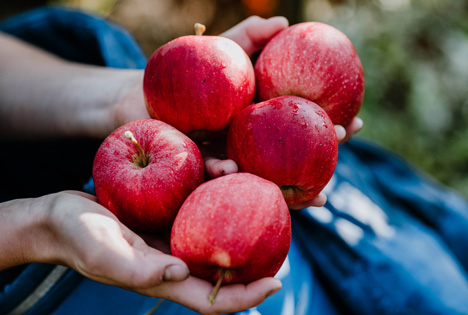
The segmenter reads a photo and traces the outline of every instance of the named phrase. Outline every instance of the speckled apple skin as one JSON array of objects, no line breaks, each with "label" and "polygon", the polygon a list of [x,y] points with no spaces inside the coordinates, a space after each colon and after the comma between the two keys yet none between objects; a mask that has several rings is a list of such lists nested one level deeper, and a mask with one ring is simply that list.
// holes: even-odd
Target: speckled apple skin
[{"label": "speckled apple skin", "polygon": [[[180,207],[189,194],[204,181],[204,165],[200,151],[190,138],[166,123],[152,119],[143,119],[134,121],[120,127],[110,134],[103,142],[96,153],[93,166],[93,176],[98,202],[116,215],[119,220],[134,231],[154,233],[166,231],[170,231],[173,222]],[[136,146],[123,135],[127,130],[131,131],[145,153],[150,156],[150,163],[144,168],[137,167],[133,162],[133,157],[138,154]]]},{"label": "speckled apple skin", "polygon": [[289,206],[298,204],[315,198],[331,178],[336,167],[338,155],[338,143],[333,123],[321,107],[309,100],[295,96],[282,96],[252,105],[241,111],[235,118],[229,128],[227,140],[227,156],[238,164],[240,170],[254,174],[269,180],[280,186],[296,186],[297,189],[283,190],[286,201]]},{"label": "speckled apple skin", "polygon": [[161,47],[154,52],[149,60],[145,69],[143,86],[146,105],[151,117],[164,121],[185,133],[197,130],[206,130],[217,131],[225,129],[236,113],[246,106],[252,103],[255,92],[255,78],[253,66],[248,56],[238,44],[227,38],[216,36],[201,36],[191,35],[177,38]]},{"label": "speckled apple skin", "polygon": [[281,192],[275,184],[252,174],[244,173],[235,173],[211,180],[201,185],[186,199],[179,212],[174,223],[171,236],[171,253],[186,262],[192,275],[214,283],[218,280],[220,268],[226,268],[227,270],[223,283],[248,283],[264,277],[274,276],[280,268],[286,257],[289,250],[291,239],[291,221],[288,209]]},{"label": "speckled apple skin", "polygon": [[318,22],[305,22],[290,26],[271,39],[262,51],[255,65],[255,71],[257,83],[257,93],[258,101],[262,101],[282,95],[297,95],[313,101],[325,109],[334,124],[347,126],[360,110],[364,94],[364,73],[362,65],[354,46],[347,36],[337,29],[329,25]]}]

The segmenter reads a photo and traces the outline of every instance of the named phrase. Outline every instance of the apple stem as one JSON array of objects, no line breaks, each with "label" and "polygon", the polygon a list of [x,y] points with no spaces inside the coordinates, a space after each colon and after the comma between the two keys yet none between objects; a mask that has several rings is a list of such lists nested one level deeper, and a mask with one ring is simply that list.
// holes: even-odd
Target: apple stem
[{"label": "apple stem", "polygon": [[204,25],[200,23],[195,23],[194,27],[195,29],[195,34],[198,36],[204,35],[203,34],[206,30],[206,29],[205,25]]},{"label": "apple stem", "polygon": [[136,147],[138,151],[141,158],[142,164],[141,166],[144,167],[148,165],[148,162],[143,150],[141,146],[136,139],[131,131],[127,130],[124,134],[126,138],[130,140]]},{"label": "apple stem", "polygon": [[219,277],[215,286],[208,297],[210,306],[211,304],[212,306],[217,295],[225,276],[226,270],[225,268],[221,268],[220,271]]}]

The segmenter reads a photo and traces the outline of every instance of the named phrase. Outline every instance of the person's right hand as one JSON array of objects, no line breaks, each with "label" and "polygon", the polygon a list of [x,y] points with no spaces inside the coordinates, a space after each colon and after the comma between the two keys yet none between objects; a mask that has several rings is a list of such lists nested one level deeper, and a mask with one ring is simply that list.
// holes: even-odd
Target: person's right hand
[{"label": "person's right hand", "polygon": [[[281,288],[281,282],[273,278],[265,278],[246,285],[228,285],[221,287],[213,305],[209,305],[208,297],[214,286],[209,282],[189,275],[189,270],[183,261],[148,245],[143,239],[125,226],[108,210],[96,202],[95,196],[79,192],[69,191],[45,196],[37,199],[19,200],[15,205],[15,201],[0,204],[0,216],[4,222],[17,222],[25,221],[25,215],[20,219],[21,213],[29,212],[27,216],[39,218],[39,228],[34,229],[28,224],[30,233],[18,247],[22,253],[16,253],[16,259],[10,259],[10,266],[21,263],[38,262],[54,263],[69,266],[88,278],[105,284],[114,285],[146,295],[171,300],[203,314],[219,314],[244,310],[262,303],[267,297]],[[5,238],[0,241],[0,249],[11,248],[13,244]],[[4,230],[14,236],[11,223]],[[8,262],[3,261],[0,260],[0,268],[9,267]],[[27,208],[26,212],[21,210]]]}]

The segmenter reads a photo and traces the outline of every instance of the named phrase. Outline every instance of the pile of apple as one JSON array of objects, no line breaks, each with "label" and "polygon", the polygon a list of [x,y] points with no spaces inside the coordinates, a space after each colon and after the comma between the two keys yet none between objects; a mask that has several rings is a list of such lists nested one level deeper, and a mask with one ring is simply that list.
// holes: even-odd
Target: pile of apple
[{"label": "pile of apple", "polygon": [[[324,23],[306,22],[294,25],[282,31],[269,41],[260,54],[254,68],[250,59],[239,45],[227,38],[216,36],[201,36],[203,30],[194,35],[177,38],[156,50],[147,63],[143,85],[146,105],[152,119],[137,120],[118,128],[104,140],[95,157],[93,175],[98,201],[114,213],[122,222],[135,231],[156,233],[171,230],[171,252],[186,262],[192,275],[211,281],[219,289],[220,284],[245,283],[276,274],[288,253],[291,237],[291,225],[288,206],[298,205],[317,196],[331,178],[337,163],[338,145],[334,124],[348,125],[359,110],[363,99],[364,77],[361,63],[353,45],[343,33]],[[239,166],[240,172],[205,181],[203,159],[198,146],[186,135],[199,129],[219,133],[227,130],[226,153]],[[215,291],[209,299],[213,303]]]}]

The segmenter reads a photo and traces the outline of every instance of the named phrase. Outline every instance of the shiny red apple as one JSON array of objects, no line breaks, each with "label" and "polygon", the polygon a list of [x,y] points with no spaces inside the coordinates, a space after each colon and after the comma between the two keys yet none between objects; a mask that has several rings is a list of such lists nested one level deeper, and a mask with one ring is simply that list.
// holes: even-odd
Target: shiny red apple
[{"label": "shiny red apple", "polygon": [[248,56],[238,44],[228,38],[217,36],[187,35],[175,39],[156,50],[152,55],[145,69],[143,86],[146,105],[150,116],[166,122],[185,133],[197,130],[205,130],[218,131],[226,128],[236,113],[246,106],[252,103],[255,91],[255,79],[253,66]]},{"label": "shiny red apple", "polygon": [[98,202],[115,214],[121,222],[137,232],[160,232],[169,231],[180,207],[189,194],[204,181],[204,166],[201,154],[197,146],[185,135],[166,123],[152,119],[144,119],[131,122],[118,128],[105,139],[96,153],[93,166],[93,176]]},{"label": "shiny red apple", "polygon": [[318,104],[327,112],[334,124],[347,126],[360,110],[364,93],[364,74],[362,65],[354,46],[347,36],[337,29],[329,25],[317,22],[305,22],[288,27],[270,40],[262,51],[255,65],[255,71],[257,83],[257,100],[262,101],[282,95],[294,95],[306,98]]},{"label": "shiny red apple", "polygon": [[[248,283],[264,277],[274,276],[281,266],[288,253],[291,239],[291,223],[288,209],[280,189],[273,183],[249,173],[236,173],[216,178],[204,183],[193,191],[183,204],[175,220],[171,235],[171,250],[173,255],[180,258],[186,262],[192,275],[216,283],[218,288],[221,284]],[[216,292],[210,297],[212,302]]]},{"label": "shiny red apple", "polygon": [[338,154],[338,143],[333,123],[323,109],[312,101],[296,96],[282,96],[249,106],[238,113],[230,126],[227,138],[227,156],[238,164],[240,171],[252,173],[276,183],[280,187],[289,206],[296,205],[315,198],[331,178],[336,166]]}]

